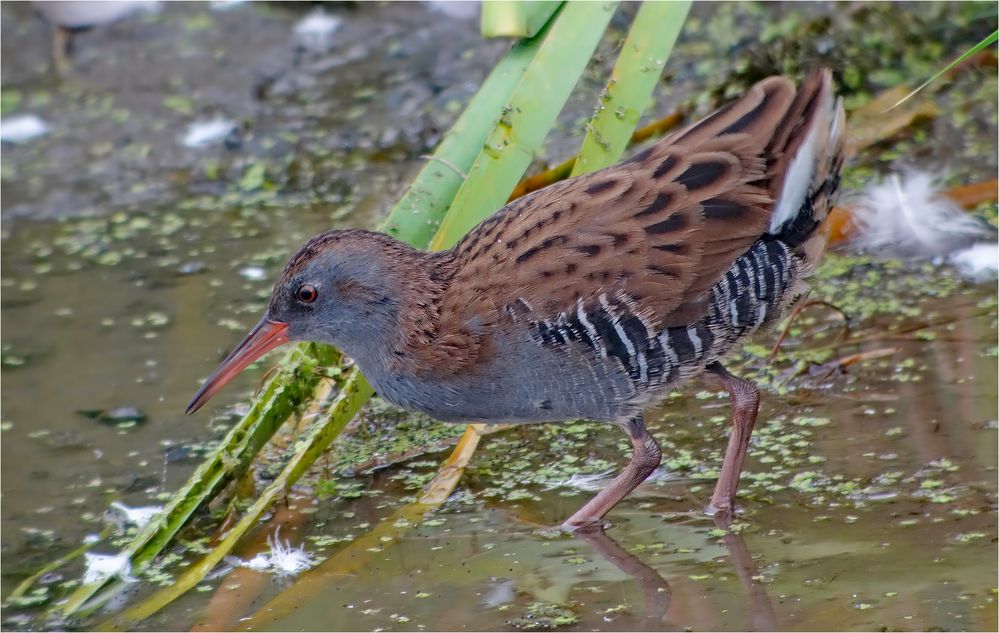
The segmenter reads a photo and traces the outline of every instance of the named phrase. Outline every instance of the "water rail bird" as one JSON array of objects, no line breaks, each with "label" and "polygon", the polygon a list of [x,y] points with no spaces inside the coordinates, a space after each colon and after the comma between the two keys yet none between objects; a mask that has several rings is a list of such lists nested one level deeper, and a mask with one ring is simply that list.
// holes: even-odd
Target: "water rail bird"
[{"label": "water rail bird", "polygon": [[773,76],[756,83],[742,97],[615,166],[554,184],[515,200],[475,227],[449,251],[423,252],[380,232],[335,229],[312,238],[293,256],[276,283],[264,317],[204,383],[187,408],[192,414],[250,362],[287,341],[315,341],[333,345],[352,357],[376,391],[393,404],[446,421],[534,423],[586,419],[613,422],[628,434],[634,449],[630,464],[603,490],[562,524],[567,530],[596,523],[661,464],[661,449],[644,424],[642,410],[701,373],[727,389],[733,406],[733,428],[708,511],[730,513],[760,401],[756,386],[727,372],[720,359],[742,339],[779,319],[802,295],[826,243],[822,226],[838,186],[844,146],[844,112],[828,70],[815,70],[797,88],[789,78]]}]

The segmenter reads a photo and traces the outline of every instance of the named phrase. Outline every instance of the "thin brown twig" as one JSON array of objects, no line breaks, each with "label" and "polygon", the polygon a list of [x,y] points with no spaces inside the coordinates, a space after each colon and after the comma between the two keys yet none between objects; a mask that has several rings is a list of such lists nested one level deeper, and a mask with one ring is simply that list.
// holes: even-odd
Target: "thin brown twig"
[{"label": "thin brown twig", "polygon": [[639,143],[652,137],[662,135],[678,126],[687,116],[687,108],[682,107],[672,113],[636,130],[632,135],[629,142],[631,144]]},{"label": "thin brown twig", "polygon": [[878,348],[880,349],[871,350],[845,356],[835,360],[820,365],[814,369],[814,375],[817,375],[819,381],[823,381],[830,377],[834,372],[864,361],[890,356],[900,351],[898,348]]},{"label": "thin brown twig", "polygon": [[850,332],[849,323],[849,317],[846,312],[837,306],[825,300],[813,300],[800,303],[794,308],[789,316],[786,324],[774,345],[768,358],[768,361],[772,361],[778,353],[783,342],[787,336],[796,318],[807,308],[813,306],[821,306],[826,307],[836,312],[842,317],[843,321],[840,331],[837,335],[837,339],[834,344],[849,337]]},{"label": "thin brown twig", "polygon": [[874,334],[851,340],[845,340],[841,342],[835,342],[809,349],[809,351],[820,351],[832,347],[855,346],[863,343],[897,339],[902,335],[926,329],[930,329],[968,319],[994,314],[993,310],[985,309],[968,315],[946,317],[927,323],[916,324],[896,330]]}]

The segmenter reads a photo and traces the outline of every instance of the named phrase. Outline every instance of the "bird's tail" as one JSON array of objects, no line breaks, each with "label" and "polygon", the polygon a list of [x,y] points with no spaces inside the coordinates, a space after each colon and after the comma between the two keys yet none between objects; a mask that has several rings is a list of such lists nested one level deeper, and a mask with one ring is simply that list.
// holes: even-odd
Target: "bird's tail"
[{"label": "bird's tail", "polygon": [[769,232],[794,250],[808,269],[814,268],[825,248],[826,233],[818,229],[832,207],[840,180],[840,173],[845,157],[845,116],[841,99],[835,97],[831,74],[827,68],[811,72],[799,88],[783,122],[774,135],[771,155],[775,157],[769,167],[774,179],[775,208]]}]

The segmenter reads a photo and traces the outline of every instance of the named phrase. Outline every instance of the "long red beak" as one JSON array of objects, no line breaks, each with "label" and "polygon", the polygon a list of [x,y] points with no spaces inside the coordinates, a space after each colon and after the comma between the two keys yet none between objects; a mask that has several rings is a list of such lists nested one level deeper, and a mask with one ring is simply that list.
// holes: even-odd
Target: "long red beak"
[{"label": "long red beak", "polygon": [[265,317],[256,325],[211,374],[188,405],[186,412],[189,416],[200,408],[248,365],[273,349],[287,342],[287,323],[271,321]]}]

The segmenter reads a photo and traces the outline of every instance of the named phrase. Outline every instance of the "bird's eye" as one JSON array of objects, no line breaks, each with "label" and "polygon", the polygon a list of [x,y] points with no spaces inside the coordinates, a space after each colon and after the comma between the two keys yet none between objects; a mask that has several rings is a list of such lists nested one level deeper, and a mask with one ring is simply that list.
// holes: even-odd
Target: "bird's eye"
[{"label": "bird's eye", "polygon": [[318,297],[318,293],[315,287],[309,284],[304,284],[299,287],[296,293],[297,298],[304,303],[312,303]]}]

